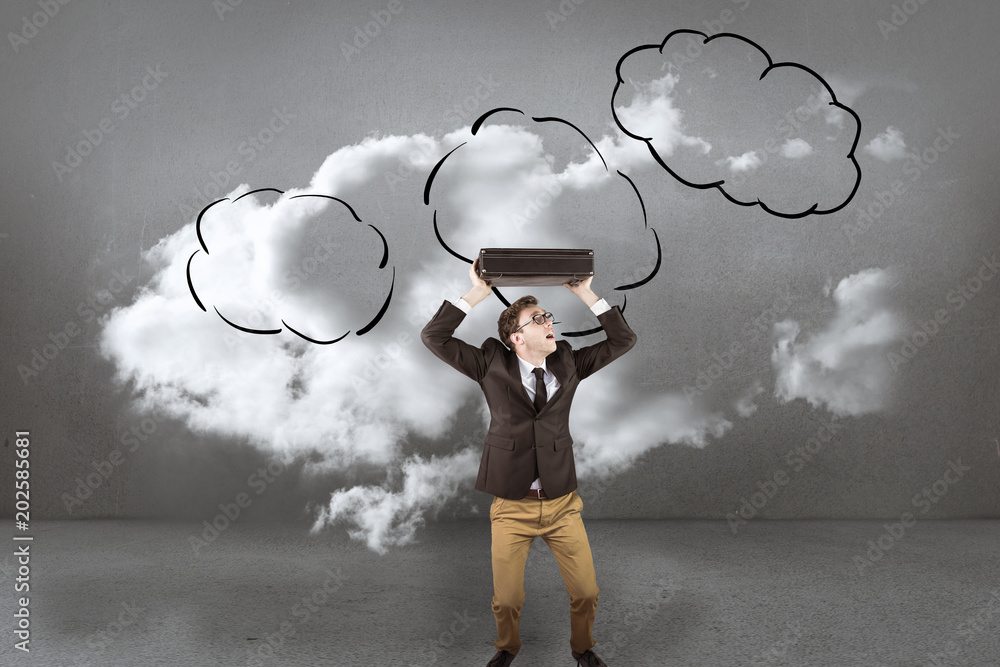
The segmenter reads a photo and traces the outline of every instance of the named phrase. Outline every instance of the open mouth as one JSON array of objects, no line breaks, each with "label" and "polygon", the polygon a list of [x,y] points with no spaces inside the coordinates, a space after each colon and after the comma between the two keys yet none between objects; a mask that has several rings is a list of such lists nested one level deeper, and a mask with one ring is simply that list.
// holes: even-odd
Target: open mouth
[{"label": "open mouth", "polygon": [[547,339],[554,340],[555,336],[554,337],[554,333],[551,333],[546,336]]}]

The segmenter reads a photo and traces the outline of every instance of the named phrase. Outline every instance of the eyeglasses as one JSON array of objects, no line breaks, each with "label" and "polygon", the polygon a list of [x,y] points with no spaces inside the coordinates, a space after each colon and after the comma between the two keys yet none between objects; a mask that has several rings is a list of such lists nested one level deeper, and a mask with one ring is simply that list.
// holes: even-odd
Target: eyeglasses
[{"label": "eyeglasses", "polygon": [[552,325],[562,323],[554,321],[554,316],[550,311],[543,314],[536,314],[527,322],[521,325],[510,333],[515,333],[532,322],[532,321],[539,325],[544,325],[547,320],[552,321]]}]

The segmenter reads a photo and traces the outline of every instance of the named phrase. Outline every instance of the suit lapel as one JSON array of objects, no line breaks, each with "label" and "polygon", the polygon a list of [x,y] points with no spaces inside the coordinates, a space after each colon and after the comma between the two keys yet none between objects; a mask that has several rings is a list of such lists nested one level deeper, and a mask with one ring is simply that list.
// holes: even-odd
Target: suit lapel
[{"label": "suit lapel", "polygon": [[507,368],[512,380],[519,388],[518,394],[533,410],[533,404],[522,382],[517,354],[511,350],[507,356]]},{"label": "suit lapel", "polygon": [[[559,354],[558,350],[546,357],[546,366],[556,377],[558,379],[561,386],[565,386],[567,379],[565,365]],[[560,392],[556,392],[556,396],[558,396]]]},{"label": "suit lapel", "polygon": [[558,349],[546,357],[546,367],[553,373],[560,383],[560,388],[546,402],[538,414],[542,415],[555,403],[559,402],[566,395],[567,379],[565,365],[562,360]]}]

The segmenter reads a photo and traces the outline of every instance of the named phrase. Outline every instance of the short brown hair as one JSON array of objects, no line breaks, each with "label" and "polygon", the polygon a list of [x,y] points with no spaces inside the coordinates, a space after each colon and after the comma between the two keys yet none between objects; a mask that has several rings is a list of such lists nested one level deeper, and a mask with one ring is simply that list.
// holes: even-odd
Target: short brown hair
[{"label": "short brown hair", "polygon": [[513,302],[510,306],[501,313],[497,323],[499,336],[501,340],[508,348],[513,349],[513,344],[510,340],[510,336],[518,326],[518,319],[520,312],[524,309],[539,305],[535,296],[526,295]]}]

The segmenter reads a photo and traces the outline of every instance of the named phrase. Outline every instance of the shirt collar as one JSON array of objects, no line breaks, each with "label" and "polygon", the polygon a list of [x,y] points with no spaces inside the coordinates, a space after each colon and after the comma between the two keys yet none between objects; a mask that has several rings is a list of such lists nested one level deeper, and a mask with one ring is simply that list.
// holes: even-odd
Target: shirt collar
[{"label": "shirt collar", "polygon": [[[535,366],[514,353],[518,360],[521,376],[525,379],[532,376]],[[546,361],[544,358],[540,366],[543,370],[543,375],[547,370]]]}]

